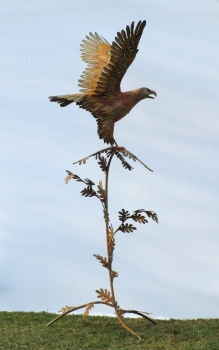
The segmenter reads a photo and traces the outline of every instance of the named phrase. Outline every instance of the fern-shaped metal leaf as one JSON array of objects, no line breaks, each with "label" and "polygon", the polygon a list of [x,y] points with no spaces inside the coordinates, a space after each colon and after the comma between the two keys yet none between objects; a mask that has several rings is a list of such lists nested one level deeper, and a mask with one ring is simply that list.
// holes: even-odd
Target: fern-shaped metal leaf
[{"label": "fern-shaped metal leaf", "polygon": [[79,182],[83,182],[84,183],[88,186],[92,186],[96,184],[91,180],[87,178],[85,180],[81,179],[78,175],[74,174],[71,172],[67,170],[65,171],[69,174],[68,175],[65,179],[66,184],[68,184],[69,180],[74,179]]},{"label": "fern-shaped metal leaf", "polygon": [[104,149],[97,151],[99,152],[96,152],[91,155],[90,154],[90,158],[92,156],[94,156],[96,160],[99,159],[99,158],[103,152],[104,153],[106,154],[109,149],[111,149],[111,147],[109,147]]},{"label": "fern-shaped metal leaf", "polygon": [[105,172],[107,171],[107,162],[105,157],[101,156],[99,156],[99,160],[98,163],[102,171]]},{"label": "fern-shaped metal leaf", "polygon": [[130,216],[130,218],[131,218],[136,222],[146,224],[144,223],[148,223],[148,220],[144,217],[146,216],[139,214],[141,213],[136,213]]},{"label": "fern-shaped metal leaf", "polygon": [[158,218],[156,213],[152,211],[145,211],[149,218],[151,218],[156,222],[158,223]]},{"label": "fern-shaped metal leaf", "polygon": [[103,189],[102,185],[102,181],[99,181],[99,183],[97,187],[98,187],[98,191],[97,192],[100,200],[104,205],[105,207],[106,203],[106,193],[105,189]]},{"label": "fern-shaped metal leaf", "polygon": [[74,162],[73,164],[77,164],[81,165],[86,163],[86,161],[91,157],[89,156],[88,156],[84,158],[79,160],[79,161]]},{"label": "fern-shaped metal leaf", "polygon": [[131,224],[125,223],[127,224],[121,224],[119,228],[117,229],[123,232],[125,232],[129,233],[134,231],[135,229],[136,231],[136,227],[135,227]]},{"label": "fern-shaped metal leaf", "polygon": [[120,211],[119,212],[119,220],[123,222],[127,220],[129,217],[130,219],[130,213],[127,211],[123,209]]},{"label": "fern-shaped metal leaf", "polygon": [[108,159],[111,155],[115,154],[115,149],[113,148],[109,148],[105,150],[107,151],[105,152]]},{"label": "fern-shaped metal leaf", "polygon": [[68,175],[65,179],[66,184],[68,184],[68,182],[72,179],[74,179],[79,182],[84,182],[84,180],[83,180],[78,176],[74,174],[67,170],[65,171],[69,174]]},{"label": "fern-shaped metal leaf", "polygon": [[157,214],[153,211],[149,211],[144,209],[139,209],[133,212],[135,213],[132,215],[138,214],[143,212],[146,213],[149,218],[153,218],[151,219],[158,223],[158,218]]},{"label": "fern-shaped metal leaf", "polygon": [[91,304],[88,304],[83,315],[84,318],[88,315],[90,310],[94,307],[94,303],[89,303]]},{"label": "fern-shaped metal leaf", "polygon": [[75,308],[72,306],[66,306],[62,308],[61,308],[58,312],[62,314],[63,315],[67,313],[73,309]]},{"label": "fern-shaped metal leaf", "polygon": [[94,258],[95,256],[97,260],[99,260],[103,267],[107,268],[108,269],[109,269],[109,265],[107,259],[106,258],[101,256],[98,254],[93,254]]},{"label": "fern-shaped metal leaf", "polygon": [[123,151],[122,153],[125,157],[129,157],[128,158],[133,160],[135,163],[137,159],[138,158],[129,151],[127,150]]},{"label": "fern-shaped metal leaf", "polygon": [[111,297],[109,290],[108,292],[106,288],[105,290],[101,288],[99,289],[101,290],[96,290],[96,292],[98,295],[97,297],[104,301],[108,303],[112,303],[113,305],[113,300],[112,295]]},{"label": "fern-shaped metal leaf", "polygon": [[[106,210],[105,208],[103,211],[103,214],[105,222],[109,223],[110,219],[109,220],[109,215]],[[105,204],[104,203],[104,205],[105,205]]]},{"label": "fern-shaped metal leaf", "polygon": [[88,186],[89,187],[85,188],[81,191],[81,195],[87,197],[91,197],[95,196],[99,198],[99,197],[96,192],[97,191],[94,191],[92,187]]},{"label": "fern-shaped metal leaf", "polygon": [[146,168],[150,171],[153,171],[145,164],[139,159],[129,151],[123,147],[115,146],[111,147],[109,147],[105,149],[103,149],[82,159],[73,163],[73,164],[77,164],[82,165],[80,164],[85,164],[88,159],[93,156],[95,156],[96,160],[97,158],[98,160],[102,153],[105,153],[107,158],[115,154],[120,160],[125,168],[129,170],[132,170],[133,168],[123,157],[123,156],[132,159],[135,163],[137,159],[138,163],[139,162]]},{"label": "fern-shaped metal leaf", "polygon": [[115,232],[114,234],[114,230],[112,226],[111,224],[108,229],[108,244],[109,246],[112,240],[112,237],[113,239]]},{"label": "fern-shaped metal leaf", "polygon": [[113,237],[109,245],[109,251],[110,263],[112,263],[113,259],[113,254],[115,246],[115,240]]},{"label": "fern-shaped metal leaf", "polygon": [[129,157],[131,159],[135,162],[136,162],[136,160],[142,164],[145,168],[152,172],[154,171],[151,169],[144,163],[129,151],[126,149],[122,151],[122,153],[125,157]]},{"label": "fern-shaped metal leaf", "polygon": [[103,152],[99,151],[91,155],[94,156],[95,156],[95,158],[96,160],[100,158],[98,157],[101,157],[101,153]]},{"label": "fern-shaped metal leaf", "polygon": [[125,169],[132,170],[133,168],[127,161],[126,162],[124,158],[119,152],[115,152],[115,154],[119,160],[120,160],[122,164]]}]

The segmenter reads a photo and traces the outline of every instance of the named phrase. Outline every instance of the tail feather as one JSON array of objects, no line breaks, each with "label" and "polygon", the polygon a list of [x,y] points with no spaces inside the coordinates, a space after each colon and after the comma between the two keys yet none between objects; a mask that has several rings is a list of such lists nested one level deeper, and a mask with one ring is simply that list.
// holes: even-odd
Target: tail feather
[{"label": "tail feather", "polygon": [[102,101],[99,108],[98,103],[98,99],[92,98],[92,95],[84,94],[73,94],[69,95],[50,96],[49,98],[51,102],[55,102],[59,103],[62,108],[74,102],[82,108],[90,112],[97,121],[98,129],[97,131],[100,139],[103,139],[105,143],[111,144],[112,146],[115,144],[117,145],[113,135],[114,133],[114,113],[112,116],[108,115],[102,107]]},{"label": "tail feather", "polygon": [[65,95],[53,96],[49,96],[49,98],[51,102],[55,102],[59,103],[61,107],[64,107],[74,102],[77,103],[81,103],[84,96],[84,94],[71,94],[69,95]]}]

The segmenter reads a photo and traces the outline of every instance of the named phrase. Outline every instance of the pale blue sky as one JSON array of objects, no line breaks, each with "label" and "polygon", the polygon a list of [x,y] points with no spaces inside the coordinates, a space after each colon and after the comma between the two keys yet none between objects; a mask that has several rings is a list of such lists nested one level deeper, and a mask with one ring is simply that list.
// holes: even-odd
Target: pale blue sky
[{"label": "pale blue sky", "polygon": [[[85,66],[80,57],[80,43],[90,31],[96,32],[112,42],[117,32],[133,21],[146,20],[147,24],[139,45],[139,52],[121,84],[123,91],[145,86],[157,91],[157,98],[140,102],[115,128],[115,137],[118,144],[127,148],[154,170],[152,174],[136,162],[131,172],[124,170],[115,158],[110,175],[110,217],[114,227],[118,226],[117,212],[123,208],[130,211],[140,208],[154,210],[159,216],[159,226],[152,221],[130,234],[118,233],[113,268],[120,273],[115,282],[115,292],[120,307],[153,312],[154,317],[194,318],[219,317],[219,229],[219,184],[219,164],[218,160],[219,142],[218,100],[219,84],[219,1],[208,0],[196,1],[151,1],[145,0],[129,1],[69,1],[65,0],[47,1],[5,1],[1,6],[0,15],[1,134],[0,139],[1,150],[0,255],[0,310],[15,311],[57,311],[65,305],[76,305],[95,300],[95,289],[109,287],[107,272],[92,255],[97,254],[105,256],[105,235],[101,204],[94,198],[84,198],[79,195],[84,186],[72,180],[67,186],[64,181],[66,168],[83,178],[89,177],[96,183],[103,178],[103,174],[93,159],[83,166],[72,165],[73,162],[104,147],[96,132],[96,122],[90,114],[74,105],[64,108],[49,102],[48,96],[79,92],[77,82]],[[98,305],[93,312],[108,313],[113,310]]]}]

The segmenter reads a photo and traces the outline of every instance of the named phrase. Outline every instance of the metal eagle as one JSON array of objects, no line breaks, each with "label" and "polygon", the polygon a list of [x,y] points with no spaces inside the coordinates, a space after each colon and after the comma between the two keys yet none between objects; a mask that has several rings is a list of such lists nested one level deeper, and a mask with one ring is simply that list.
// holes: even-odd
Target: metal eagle
[{"label": "metal eagle", "polygon": [[82,108],[90,112],[96,119],[98,127],[98,132],[99,138],[104,140],[104,142],[112,145],[116,144],[114,137],[114,124],[127,115],[136,104],[143,99],[148,98],[153,98],[151,95],[157,96],[156,92],[145,87],[127,92],[121,92],[120,86],[122,79],[135,57],[138,51],[138,45],[145,26],[146,26],[146,20],[138,22],[134,29],[134,21],[130,26],[126,26],[126,31],[117,32],[117,35],[111,46],[107,40],[95,33],[95,35],[91,33],[86,38],[81,45],[81,56],[82,60],[86,62],[88,66],[82,74],[78,84],[81,89],[79,94],[75,94],[51,96],[49,98],[51,102],[58,102],[62,108],[74,102]]}]

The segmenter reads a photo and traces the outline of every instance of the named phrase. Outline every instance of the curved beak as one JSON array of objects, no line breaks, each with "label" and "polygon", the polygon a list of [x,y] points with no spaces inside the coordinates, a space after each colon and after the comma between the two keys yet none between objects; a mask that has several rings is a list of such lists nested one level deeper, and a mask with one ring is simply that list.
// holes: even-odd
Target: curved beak
[{"label": "curved beak", "polygon": [[152,94],[155,96],[157,96],[157,93],[155,91],[151,90],[150,89],[150,94],[149,94],[148,98],[154,99],[154,97],[150,96]]}]

